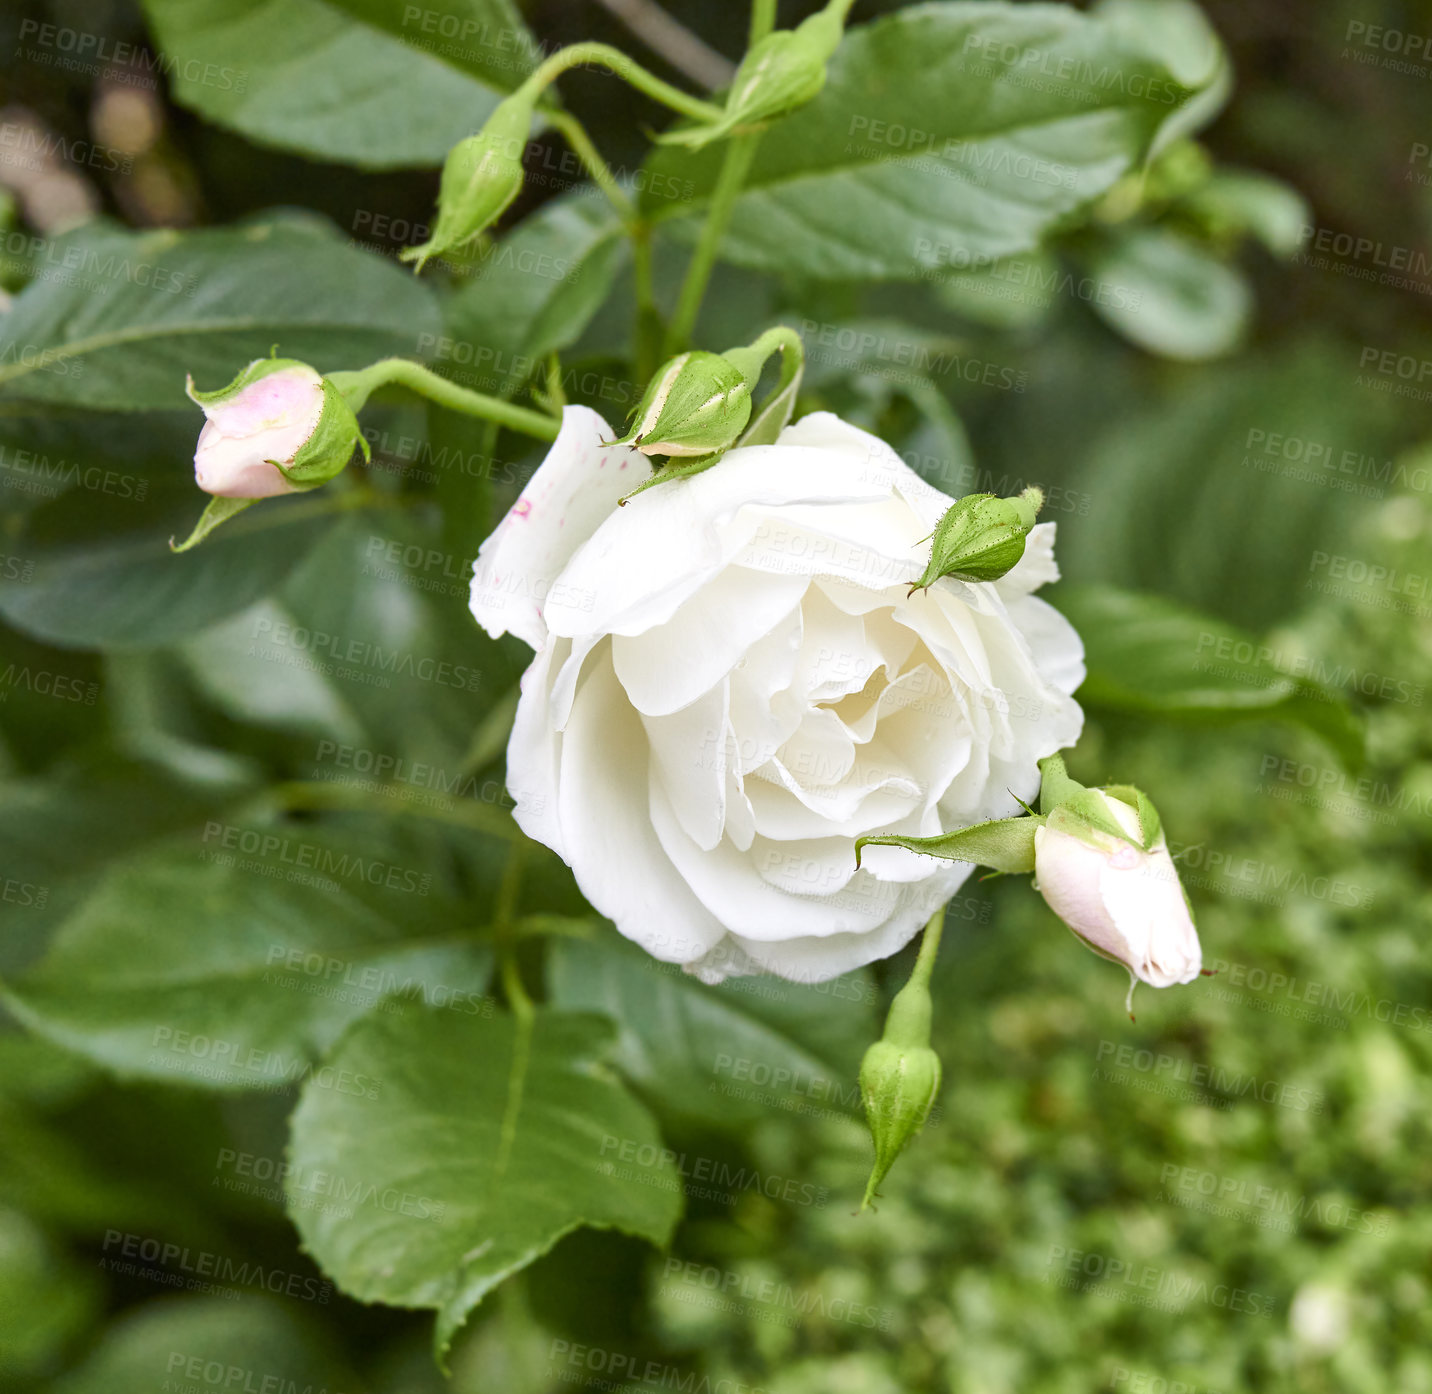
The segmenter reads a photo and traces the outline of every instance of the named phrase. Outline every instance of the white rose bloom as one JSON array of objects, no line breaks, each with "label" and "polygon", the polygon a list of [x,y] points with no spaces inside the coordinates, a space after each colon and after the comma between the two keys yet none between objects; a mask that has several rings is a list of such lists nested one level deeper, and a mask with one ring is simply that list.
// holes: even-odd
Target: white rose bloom
[{"label": "white rose bloom", "polygon": [[[1082,836],[1045,826],[1035,830],[1035,886],[1066,925],[1095,951],[1126,966],[1136,978],[1157,988],[1191,982],[1202,968],[1201,945],[1162,831],[1148,852],[1094,828]],[[1132,806],[1102,791],[1097,793],[1116,822],[1135,839],[1143,840],[1138,815]]]},{"label": "white rose bloom", "polygon": [[569,406],[557,442],[519,500],[480,550],[471,590],[472,613],[493,637],[510,631],[534,647],[508,750],[508,781],[519,826],[568,862],[589,902],[656,958],[682,964],[707,982],[764,970],[798,981],[819,982],[898,951],[973,870],[892,847],[869,847],[857,872],[853,840],[871,832],[922,836],[1016,812],[1041,784],[1036,761],[1076,741],[1083,715],[1071,695],[1084,677],[1082,645],[1068,622],[1031,593],[1056,577],[1052,523],[1034,528],[1023,560],[998,583],[968,584],[948,579],[907,597],[928,556],[927,538],[952,500],[919,479],[886,444],[824,412],[786,428],[777,444],[732,450],[710,471],[650,489],[616,507],[650,470],[634,449],[602,445],[613,434],[596,412]]}]

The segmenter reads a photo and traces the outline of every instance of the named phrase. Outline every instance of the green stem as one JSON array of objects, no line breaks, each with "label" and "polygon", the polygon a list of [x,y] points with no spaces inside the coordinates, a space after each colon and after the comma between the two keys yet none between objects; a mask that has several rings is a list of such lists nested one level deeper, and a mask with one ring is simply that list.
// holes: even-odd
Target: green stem
[{"label": "green stem", "polygon": [[561,424],[549,416],[458,386],[412,360],[389,358],[357,371],[331,373],[327,376],[355,413],[360,411],[373,391],[382,385],[396,383],[453,410],[487,420],[546,441],[555,441]]},{"label": "green stem", "polygon": [[638,210],[622,188],[582,125],[575,117],[564,111],[549,111],[544,113],[551,124],[563,137],[581,161],[598,187],[606,196],[629,229],[638,221]]},{"label": "green stem", "polygon": [[777,0],[753,0],[751,13],[748,48],[753,47],[768,35],[774,28],[776,18]]},{"label": "green stem", "polygon": [[[514,94],[533,99],[559,75],[575,67],[589,65],[603,67],[652,99],[681,114],[699,121],[715,121],[723,114],[720,108],[692,96],[661,80],[636,63],[627,55],[612,46],[595,42],[582,42],[564,47],[541,63]],[[550,118],[551,112],[543,112]]]},{"label": "green stem", "polygon": [[945,910],[942,905],[932,916],[925,928],[918,953],[917,960],[907,985],[917,985],[921,988],[927,989],[939,949],[943,931]]},{"label": "green stem", "polygon": [[629,230],[632,245],[634,284],[636,305],[635,312],[634,353],[637,382],[646,383],[657,371],[665,332],[665,326],[655,299],[653,265],[652,226],[643,220]]},{"label": "green stem", "polygon": [[752,132],[734,137],[728,145],[701,234],[689,266],[667,337],[666,353],[669,357],[684,348],[691,338],[705,292],[734,204],[752,164],[761,132]]},{"label": "green stem", "polygon": [[785,325],[778,325],[764,332],[751,345],[726,351],[723,356],[737,368],[747,380],[748,387],[754,392],[760,378],[762,368],[771,354],[777,351],[796,354],[798,362],[804,358],[804,344],[796,331]]}]

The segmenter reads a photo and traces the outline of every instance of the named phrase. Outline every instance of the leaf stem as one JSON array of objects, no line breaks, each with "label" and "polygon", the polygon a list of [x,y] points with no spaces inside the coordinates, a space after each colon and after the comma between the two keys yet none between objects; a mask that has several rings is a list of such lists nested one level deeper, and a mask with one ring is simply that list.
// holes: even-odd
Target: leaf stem
[{"label": "leaf stem", "polygon": [[607,197],[629,230],[640,220],[636,206],[620,185],[583,126],[578,119],[565,111],[553,110],[543,112],[549,122],[564,138],[587,170],[596,185]]},{"label": "leaf stem", "polygon": [[332,373],[327,376],[356,413],[379,386],[397,383],[449,409],[487,420],[546,441],[555,441],[561,423],[549,416],[458,386],[414,361],[400,358],[382,359],[362,370]]},{"label": "leaf stem", "polygon": [[666,355],[671,355],[681,350],[690,340],[707,286],[734,204],[752,164],[761,135],[758,130],[733,137],[728,145],[700,236],[687,271],[678,302],[666,339]]}]

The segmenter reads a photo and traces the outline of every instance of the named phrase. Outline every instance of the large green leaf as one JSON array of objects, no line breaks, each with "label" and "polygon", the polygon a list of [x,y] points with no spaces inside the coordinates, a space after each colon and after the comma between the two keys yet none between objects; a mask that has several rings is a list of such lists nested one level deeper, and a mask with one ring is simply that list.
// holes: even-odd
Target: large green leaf
[{"label": "large green leaf", "polygon": [[213,121],[265,144],[371,169],[440,163],[451,146],[479,129],[503,93],[515,87],[531,68],[538,49],[509,0],[426,0],[422,7],[374,0],[145,0],[175,99]]},{"label": "large green leaf", "polygon": [[204,496],[188,482],[169,480],[151,489],[143,502],[121,513],[105,495],[75,489],[29,515],[8,548],[20,562],[0,575],[0,616],[49,643],[67,647],[121,649],[152,647],[181,639],[239,610],[276,588],[332,523],[336,498],[332,493],[303,495],[267,501],[238,517],[199,548],[175,555],[169,540],[183,536],[202,509]]},{"label": "large green leaf", "polygon": [[1328,665],[1302,662],[1241,630],[1169,600],[1102,585],[1061,588],[1056,600],[1084,640],[1089,675],[1079,692],[1081,702],[1119,709],[1203,719],[1265,719],[1296,723],[1318,734],[1351,768],[1361,764],[1364,753],[1364,728],[1341,691],[1312,677]]},{"label": "large green leaf", "polygon": [[192,1389],[206,1393],[244,1388],[292,1391],[360,1391],[364,1387],[296,1310],[295,1304],[247,1294],[240,1303],[221,1296],[169,1298],[132,1309],[112,1325],[84,1362],[51,1387],[54,1394],[154,1394],[166,1390]]},{"label": "large green leaf", "polygon": [[[827,85],[815,101],[765,134],[723,244],[723,255],[744,265],[829,279],[920,279],[1034,249],[1046,232],[1140,164],[1161,126],[1189,100],[1195,88],[1136,38],[1060,5],[961,2],[914,5],[851,31],[830,65]],[[645,206],[662,218],[701,210],[709,198],[724,152],[720,146],[693,156],[668,147],[653,157],[644,193]],[[1219,61],[1216,46],[1198,80],[1211,82]]]},{"label": "large green leaf", "polygon": [[[608,1159],[612,1138],[661,1152],[660,1136],[650,1115],[600,1064],[616,1029],[602,1018],[538,1010],[528,1035],[507,1015],[487,1019],[413,1009],[369,1018],[347,1032],[325,1064],[334,1071],[383,1079],[382,1096],[372,1099],[307,1085],[292,1120],[290,1210],[307,1249],[340,1287],[359,1300],[438,1309],[437,1344],[440,1354],[484,1294],[580,1225],[615,1228],[664,1245],[682,1207],[679,1177],[668,1159],[657,1163],[644,1186],[619,1177]],[[345,1206],[306,1206],[302,1178],[322,1172],[335,1179],[332,1189],[353,1199]]]},{"label": "large green leaf", "polygon": [[185,826],[201,824],[241,791],[237,786],[220,782],[206,788],[179,783],[152,764],[108,755],[98,755],[39,777],[0,782],[0,844],[4,849],[8,891],[0,901],[0,973],[15,973],[37,954],[46,934],[76,909],[98,881],[107,862]]},{"label": "large green leaf", "polygon": [[380,844],[322,835],[312,824],[237,824],[215,819],[185,847],[165,848],[112,869],[93,895],[60,927],[45,958],[5,991],[4,999],[22,1023],[125,1077],[145,1077],[221,1089],[275,1089],[313,1076],[324,1089],[384,1092],[383,1075],[357,1082],[311,1071],[313,1061],[351,1020],[404,992],[415,991],[458,1016],[490,1011],[482,996],[490,964],[484,946],[461,938],[461,910],[430,895],[427,873]]},{"label": "large green leaf", "polygon": [[[283,355],[310,361],[321,371],[357,367],[386,354],[416,355],[421,337],[436,334],[439,313],[429,288],[389,261],[346,245],[326,223],[286,216],[221,230],[130,232],[99,226],[81,229],[54,243],[53,255],[74,274],[37,280],[23,291],[0,322],[0,409],[17,402],[65,404],[93,409],[139,410],[185,407],[185,374],[191,373],[201,389],[227,383],[244,364],[277,348]],[[194,408],[195,436],[203,420]]]},{"label": "large green leaf", "polygon": [[611,1017],[621,1028],[614,1062],[666,1114],[724,1128],[739,1127],[801,1102],[840,1111],[858,1106],[856,1080],[862,1051],[878,1033],[875,1017],[876,991],[867,973],[855,973],[815,987],[764,977],[733,979],[717,987],[706,986],[673,965],[659,962],[609,929],[596,940],[565,939],[552,943],[548,985],[552,1000],[565,1009],[599,1011]]},{"label": "large green leaf", "polygon": [[434,366],[481,390],[511,393],[529,377],[545,355],[565,348],[578,338],[607,295],[627,257],[628,245],[622,226],[606,202],[588,187],[546,205],[486,251],[480,272],[449,301],[445,315],[448,341]]}]

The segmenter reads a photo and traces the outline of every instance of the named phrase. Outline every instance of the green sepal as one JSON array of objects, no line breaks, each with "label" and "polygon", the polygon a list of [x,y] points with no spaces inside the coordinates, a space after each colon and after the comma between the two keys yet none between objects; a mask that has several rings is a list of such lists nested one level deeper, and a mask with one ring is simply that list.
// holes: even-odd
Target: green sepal
[{"label": "green sepal", "polygon": [[326,378],[322,382],[323,404],[314,432],[296,454],[292,464],[288,466],[273,462],[285,479],[297,488],[310,489],[327,482],[343,470],[351,459],[355,443],[360,446],[366,459],[371,459],[370,447],[362,435],[356,415],[340,389]]},{"label": "green sepal", "polygon": [[255,382],[275,372],[292,368],[304,369],[317,376],[316,370],[301,360],[272,357],[255,360],[242,369],[228,385],[212,391],[199,391],[195,389],[192,376],[186,376],[186,393],[191,400],[202,407],[221,404]]},{"label": "green sepal", "polygon": [[987,867],[1005,874],[1033,874],[1035,833],[1046,820],[1038,815],[987,821],[949,832],[928,837],[908,837],[893,835],[866,836],[856,840],[857,869],[864,846],[869,845],[898,846],[910,851]]},{"label": "green sepal", "polygon": [[192,548],[202,541],[216,528],[260,500],[251,498],[212,497],[193,530],[184,542],[176,545],[171,537],[169,544],[172,553],[182,553]]},{"label": "green sepal", "polygon": [[707,456],[687,461],[679,465],[654,465],[653,475],[618,500],[618,506],[624,506],[632,498],[650,488],[666,482],[695,476],[714,466],[723,456],[725,452],[719,451]]},{"label": "green sepal", "polygon": [[739,447],[774,444],[791,419],[803,377],[804,355],[797,341],[787,348],[783,348],[781,374],[773,391],[753,414],[745,430],[736,442]]},{"label": "green sepal", "polygon": [[1151,850],[1161,835],[1161,820],[1152,802],[1143,791],[1134,786],[1122,785],[1104,786],[1104,793],[1134,807],[1143,836],[1143,851]]},{"label": "green sepal", "polygon": [[[1040,810],[1048,818],[1050,828],[1088,839],[1087,830],[1093,829],[1146,851],[1151,848],[1160,831],[1160,822],[1151,802],[1139,791],[1130,786],[1111,786],[1105,791],[1087,788],[1068,776],[1061,756],[1056,754],[1038,762],[1042,775]],[[1110,813],[1105,798],[1106,794],[1120,799],[1134,808],[1140,824],[1141,838],[1133,838]]]}]

